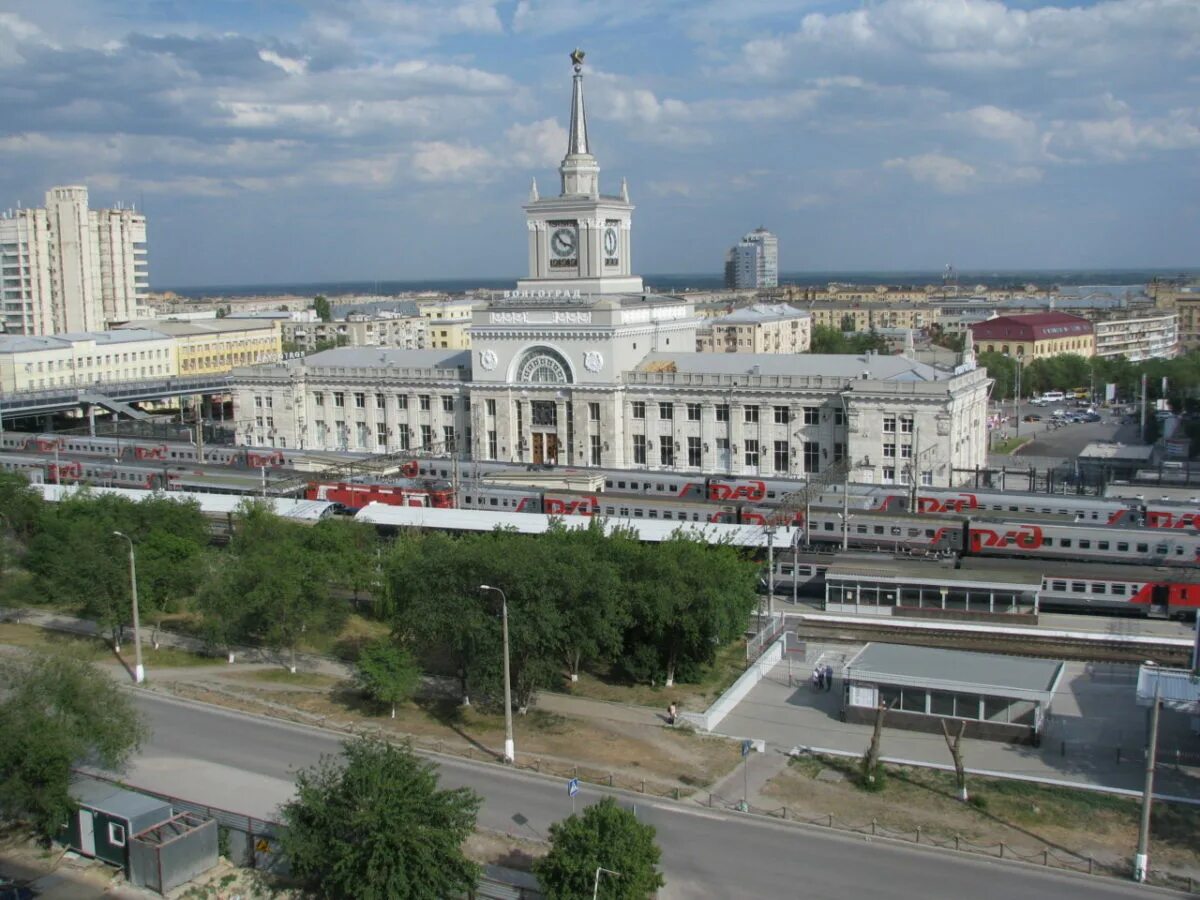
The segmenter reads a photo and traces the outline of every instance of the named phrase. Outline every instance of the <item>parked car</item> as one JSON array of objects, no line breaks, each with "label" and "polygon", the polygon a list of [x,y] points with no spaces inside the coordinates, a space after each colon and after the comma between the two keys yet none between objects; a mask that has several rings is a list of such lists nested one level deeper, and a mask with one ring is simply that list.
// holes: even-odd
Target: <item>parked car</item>
[{"label": "parked car", "polygon": [[1040,422],[1042,418],[1040,415],[1034,414],[1029,414],[1024,417],[1024,421],[1029,423]]}]

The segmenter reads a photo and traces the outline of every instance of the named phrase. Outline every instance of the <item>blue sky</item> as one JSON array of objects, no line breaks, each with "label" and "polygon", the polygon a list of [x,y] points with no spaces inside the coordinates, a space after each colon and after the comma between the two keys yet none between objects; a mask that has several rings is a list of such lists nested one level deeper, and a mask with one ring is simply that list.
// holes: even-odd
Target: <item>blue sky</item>
[{"label": "blue sky", "polygon": [[1056,7],[1031,0],[747,0],[685,3],[669,0],[465,0],[454,2],[359,0],[38,0],[0,14],[0,206],[39,204],[51,184],[87,183],[95,205],[137,201],[149,214],[152,285],[519,276],[525,259],[522,202],[535,175],[544,194],[557,189],[555,168],[565,149],[572,46],[586,49],[589,125],[604,190],[615,192],[625,175],[635,204],[634,265],[639,272],[716,272],[726,246],[760,223],[778,233],[783,270],[1095,268],[1196,266],[1200,235],[1200,0],[1118,0]]}]

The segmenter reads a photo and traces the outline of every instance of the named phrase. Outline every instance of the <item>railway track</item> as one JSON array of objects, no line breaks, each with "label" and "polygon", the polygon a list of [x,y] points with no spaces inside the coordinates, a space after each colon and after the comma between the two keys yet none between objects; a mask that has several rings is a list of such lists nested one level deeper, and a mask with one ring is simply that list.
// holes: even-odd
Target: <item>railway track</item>
[{"label": "railway track", "polygon": [[1116,635],[1097,632],[1044,629],[990,624],[894,620],[889,617],[869,618],[814,614],[788,616],[799,639],[809,641],[849,643],[884,642],[1090,662],[1139,664],[1150,661],[1166,666],[1186,666],[1190,664],[1193,643],[1190,639],[1148,635]]}]

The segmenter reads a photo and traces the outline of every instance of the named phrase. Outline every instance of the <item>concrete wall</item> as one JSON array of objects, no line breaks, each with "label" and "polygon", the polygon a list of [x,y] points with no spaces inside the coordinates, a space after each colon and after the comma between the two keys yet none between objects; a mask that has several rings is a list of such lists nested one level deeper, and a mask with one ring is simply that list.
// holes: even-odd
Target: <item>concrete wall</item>
[{"label": "concrete wall", "polygon": [[706,731],[712,731],[782,658],[784,646],[784,636],[773,642],[754,664],[741,675],[727,691],[723,694],[703,713],[684,713],[680,716],[700,729]]},{"label": "concrete wall", "polygon": [[[1014,724],[968,720],[964,737],[1012,743],[1037,744],[1036,730],[1029,726]],[[885,715],[884,726],[942,735],[942,717],[890,709]],[[843,713],[845,721],[850,723],[874,725],[876,709],[854,706],[846,706]],[[949,719],[952,734],[957,733],[958,724],[965,720]]]}]

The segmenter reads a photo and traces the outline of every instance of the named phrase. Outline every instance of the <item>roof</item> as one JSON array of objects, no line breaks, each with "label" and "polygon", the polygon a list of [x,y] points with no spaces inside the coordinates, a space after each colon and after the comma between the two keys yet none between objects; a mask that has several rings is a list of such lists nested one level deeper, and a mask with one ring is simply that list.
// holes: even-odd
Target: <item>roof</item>
[{"label": "roof", "polygon": [[[539,514],[423,507],[405,507],[371,503],[355,514],[356,521],[399,527],[419,527],[461,531],[491,531],[497,528],[513,529],[521,533],[538,534],[548,531],[553,520],[560,520],[569,528],[579,529],[588,527],[594,517],[586,516],[551,516]],[[710,544],[726,540],[736,546],[766,547],[768,538],[761,525],[733,525],[718,523],[688,523],[615,517],[605,517],[600,520],[608,532],[618,528],[630,528],[642,541],[657,542],[667,540],[679,530],[687,534],[698,534]],[[776,529],[775,546],[788,546],[795,542],[797,528]]]},{"label": "roof", "polygon": [[115,785],[85,777],[79,777],[70,785],[70,795],[82,806],[89,807],[126,820],[132,820],[146,814],[170,808],[170,804],[153,797],[120,788]]},{"label": "roof", "polygon": [[471,354],[469,350],[452,349],[425,349],[421,350],[365,346],[336,348],[315,353],[297,360],[307,367],[384,368],[414,368],[437,369],[461,368],[469,370],[471,366]]},{"label": "roof", "polygon": [[847,677],[855,680],[924,687],[997,696],[1048,701],[1053,694],[1065,665],[1062,661],[885,643],[871,642],[847,663]]},{"label": "roof", "polygon": [[1143,665],[1139,667],[1136,691],[1136,697],[1138,705],[1147,706],[1153,705],[1155,695],[1169,708],[1200,715],[1200,675],[1184,669],[1172,669],[1149,665]]},{"label": "roof", "polygon": [[[40,492],[47,502],[57,502],[68,496],[85,490],[92,495],[106,494],[125,498],[137,502],[150,498],[163,498],[184,502],[195,501],[199,506],[202,513],[218,515],[237,512],[245,501],[263,502],[260,498],[244,495],[180,491],[159,492],[139,489],[43,484],[31,484],[31,488]],[[330,513],[335,504],[329,502],[287,498],[267,498],[265,502],[269,503],[276,514],[284,518],[305,521],[315,521]]]},{"label": "roof", "polygon": [[883,563],[839,561],[829,567],[826,573],[826,580],[843,581],[876,582],[892,585],[905,584],[941,585],[952,584],[959,586],[1006,591],[1025,592],[1040,589],[1043,577],[1035,571],[1004,571],[993,569],[960,570],[928,562],[888,559]]},{"label": "roof", "polygon": [[996,340],[1006,339],[1023,341],[1051,339],[1092,334],[1093,328],[1090,320],[1060,312],[1045,312],[1022,315],[998,316],[973,326],[972,331],[975,339]]},{"label": "roof", "polygon": [[810,313],[787,304],[754,304],[736,310],[724,316],[713,320],[711,324],[727,324],[754,323],[783,320],[795,318],[810,318]]},{"label": "roof", "polygon": [[1142,461],[1147,461],[1151,459],[1154,449],[1154,445],[1127,445],[1118,443],[1100,442],[1091,442],[1078,455],[1078,459]]},{"label": "roof", "polygon": [[172,337],[199,336],[240,331],[275,330],[277,322],[272,319],[233,317],[197,320],[182,320],[169,318],[137,320],[118,326],[118,330],[141,329],[153,329]]},{"label": "roof", "polygon": [[14,353],[69,349],[74,344],[89,342],[100,345],[124,344],[152,340],[168,340],[169,336],[161,332],[146,328],[133,328],[103,331],[72,332],[41,336],[25,335],[0,335],[0,353]]},{"label": "roof", "polygon": [[950,373],[899,355],[810,354],[692,353],[649,353],[637,367],[637,371],[671,371],[695,374],[825,376],[848,378],[866,377],[873,380],[901,382],[929,382],[947,380],[952,377]]}]

